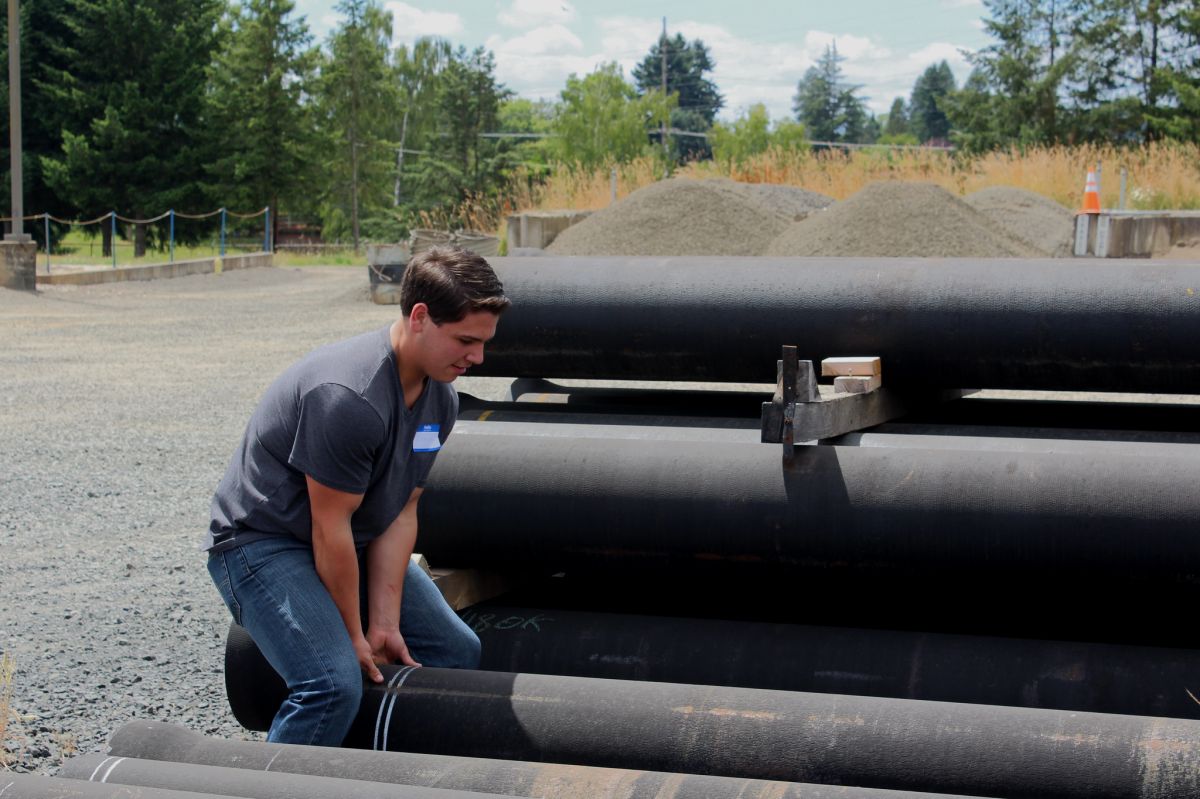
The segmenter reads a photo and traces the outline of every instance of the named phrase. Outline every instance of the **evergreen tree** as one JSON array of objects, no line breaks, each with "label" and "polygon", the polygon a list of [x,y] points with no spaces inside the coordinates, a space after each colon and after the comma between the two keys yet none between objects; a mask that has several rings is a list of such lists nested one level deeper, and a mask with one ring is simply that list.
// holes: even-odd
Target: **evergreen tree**
[{"label": "evergreen tree", "polygon": [[991,147],[1000,144],[1045,144],[1060,141],[1065,127],[1060,114],[1059,97],[1077,61],[1075,48],[1064,42],[1064,29],[1069,31],[1072,24],[1062,6],[1052,0],[984,0],[984,5],[992,16],[984,20],[986,31],[998,41],[967,58],[975,68],[963,92],[946,95],[942,104],[956,134],[959,143],[972,149]]},{"label": "evergreen tree", "polygon": [[[705,75],[712,72],[715,65],[705,44],[699,39],[688,42],[678,32],[674,37],[661,38],[652,45],[649,52],[631,72],[639,95],[645,96],[652,92],[662,92],[664,71],[664,49],[666,54],[665,64],[666,94],[678,93],[677,105],[671,112],[669,127],[679,130],[698,133],[708,132],[724,102],[715,84]],[[671,140],[673,161],[693,160],[711,157],[711,150],[706,139],[699,136],[673,136]]]},{"label": "evergreen tree", "polygon": [[793,107],[797,120],[803,124],[811,141],[845,142],[860,142],[868,119],[863,102],[856,94],[859,87],[843,84],[840,64],[843,58],[838,55],[835,43],[828,45],[824,53],[814,66],[809,68],[798,84],[796,94],[793,99]]},{"label": "evergreen tree", "polygon": [[389,60],[392,17],[373,0],[341,0],[335,8],[343,17],[342,23],[330,36],[319,80],[322,129],[329,144],[330,159],[325,164],[329,182],[323,217],[323,229],[327,238],[349,233],[356,252],[360,245],[361,221],[364,215],[391,205],[394,170],[392,146],[388,140],[390,121],[396,118],[396,93]]},{"label": "evergreen tree", "polygon": [[907,107],[902,97],[895,98],[887,116],[883,131],[883,135],[895,137],[908,133],[910,128]]},{"label": "evergreen tree", "polygon": [[938,64],[929,66],[917,80],[914,85],[909,106],[910,112],[909,127],[918,140],[923,143],[932,140],[948,140],[950,132],[950,123],[943,107],[944,98],[956,89],[954,78],[948,63],[944,60]]},{"label": "evergreen tree", "polygon": [[[207,185],[205,165],[213,158],[204,117],[207,70],[217,45],[217,24],[222,7],[220,0],[160,0],[154,3],[135,3],[124,0],[69,0],[63,20],[70,31],[70,44],[63,49],[72,66],[55,82],[54,93],[68,105],[61,155],[41,159],[48,184],[60,195],[72,197],[84,215],[100,214],[111,209],[140,218],[155,216],[170,208],[202,209],[213,201]],[[147,242],[145,225],[136,225],[135,253],[143,254]]]},{"label": "evergreen tree", "polygon": [[420,173],[420,164],[414,166],[409,155],[419,158],[426,153],[437,130],[438,114],[436,102],[438,95],[438,78],[454,56],[450,42],[440,39],[426,37],[416,41],[411,48],[403,45],[396,49],[393,58],[394,79],[397,85],[401,113],[396,120],[393,135],[396,142],[396,168],[393,191],[393,206],[400,206],[409,199],[406,195],[417,188],[406,191],[405,185],[413,185],[412,179],[406,179],[406,160],[408,173]]},{"label": "evergreen tree", "polygon": [[[23,3],[20,8],[22,117],[22,147],[23,201],[26,214],[49,212],[61,217],[73,214],[76,210],[68,197],[60,196],[48,185],[43,174],[42,159],[60,156],[62,149],[62,132],[68,118],[69,106],[63,102],[57,88],[65,81],[64,74],[70,65],[68,51],[70,32],[65,20],[69,9],[68,0],[43,0]],[[9,118],[6,112],[0,114],[0,180],[6,188],[10,183]],[[0,92],[8,97],[7,44],[7,14],[0,15]],[[26,221],[23,229],[41,241],[44,227]]]},{"label": "evergreen tree", "polygon": [[315,149],[312,115],[307,105],[307,95],[311,92],[317,54],[310,46],[311,40],[304,18],[295,18],[293,0],[245,0],[244,5],[232,7],[223,23],[223,44],[209,71],[211,84],[209,96],[213,140],[219,143],[219,154],[210,167],[220,200],[225,206],[245,211],[270,205],[276,225],[281,209],[296,210],[305,208],[310,201]]}]

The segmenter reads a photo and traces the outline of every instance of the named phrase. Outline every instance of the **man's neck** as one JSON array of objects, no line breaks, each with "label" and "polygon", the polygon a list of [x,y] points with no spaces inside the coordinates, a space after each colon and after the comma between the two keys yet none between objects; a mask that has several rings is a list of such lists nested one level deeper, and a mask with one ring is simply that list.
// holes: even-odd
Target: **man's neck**
[{"label": "man's neck", "polygon": [[406,329],[403,318],[393,323],[390,332],[391,345],[396,359],[398,375],[406,408],[411,409],[419,399],[424,389],[426,376],[420,368],[412,365],[416,358],[406,356],[408,342],[405,333]]}]

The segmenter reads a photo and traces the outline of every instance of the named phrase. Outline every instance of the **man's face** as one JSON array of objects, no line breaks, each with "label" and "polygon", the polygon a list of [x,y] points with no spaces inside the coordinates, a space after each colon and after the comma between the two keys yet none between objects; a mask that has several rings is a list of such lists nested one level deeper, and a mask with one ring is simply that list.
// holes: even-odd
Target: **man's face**
[{"label": "man's face", "polygon": [[[462,320],[435,325],[425,312],[422,317],[418,332],[423,370],[432,380],[449,383],[466,372],[472,366],[482,363],[484,359],[484,345],[494,337],[499,319],[497,315],[486,311],[470,312]],[[414,317],[418,314],[415,307]]]}]

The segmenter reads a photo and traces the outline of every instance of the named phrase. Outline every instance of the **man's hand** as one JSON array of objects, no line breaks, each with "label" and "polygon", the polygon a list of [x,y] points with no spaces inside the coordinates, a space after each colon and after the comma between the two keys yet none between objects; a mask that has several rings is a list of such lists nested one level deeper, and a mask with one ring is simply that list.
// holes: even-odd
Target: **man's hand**
[{"label": "man's hand", "polygon": [[[370,628],[366,634],[366,641],[369,647],[373,665],[382,664],[398,663],[408,666],[421,666],[411,655],[403,638],[398,629],[384,629]],[[378,673],[377,667],[374,671]]]},{"label": "man's hand", "polygon": [[371,645],[365,636],[360,635],[352,640],[354,650],[361,669],[368,679],[375,683],[383,683],[383,677],[376,663]]}]

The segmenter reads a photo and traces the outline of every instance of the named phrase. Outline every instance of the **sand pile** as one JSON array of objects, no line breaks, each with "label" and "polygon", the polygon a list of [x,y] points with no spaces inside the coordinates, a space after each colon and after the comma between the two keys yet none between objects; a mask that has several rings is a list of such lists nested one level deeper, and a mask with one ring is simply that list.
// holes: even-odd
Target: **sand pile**
[{"label": "sand pile", "polygon": [[1074,243],[1074,213],[1056,202],[1036,193],[1008,186],[996,186],[983,189],[964,198],[965,202],[986,216],[997,226],[1022,239],[1046,256],[1063,257],[1072,255]]},{"label": "sand pile", "polygon": [[725,179],[690,180],[670,179],[647,186],[562,232],[546,250],[555,255],[611,255],[644,256],[699,255],[757,255],[799,217],[833,203],[831,198],[795,187],[745,184]]},{"label": "sand pile", "polygon": [[790,226],[768,245],[763,254],[781,256],[943,257],[1036,257],[1043,255],[1031,245],[995,225],[989,218],[940,187],[930,183],[890,181],[870,184],[849,198]]}]

